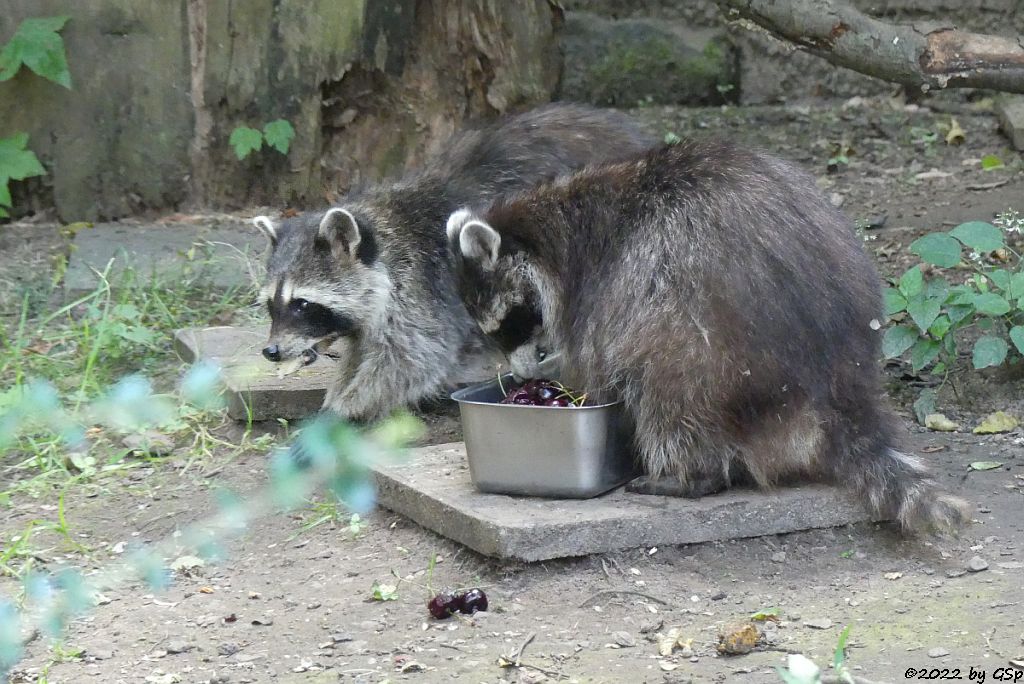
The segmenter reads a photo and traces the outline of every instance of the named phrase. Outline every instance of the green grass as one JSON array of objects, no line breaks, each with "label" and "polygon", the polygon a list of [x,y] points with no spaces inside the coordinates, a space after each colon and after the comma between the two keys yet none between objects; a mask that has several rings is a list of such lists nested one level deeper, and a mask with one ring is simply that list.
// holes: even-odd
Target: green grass
[{"label": "green grass", "polygon": [[[185,401],[178,385],[184,367],[172,350],[173,332],[178,328],[222,322],[252,316],[253,288],[216,292],[205,286],[199,275],[170,282],[127,270],[112,280],[108,266],[93,291],[75,300],[46,307],[47,302],[61,301],[57,283],[41,281],[23,292],[16,315],[0,316],[0,483],[0,511],[10,508],[19,495],[57,502],[57,519],[23,521],[20,533],[5,529],[0,540],[0,574],[23,575],[44,544],[56,539],[62,551],[86,550],[74,543],[64,511],[65,493],[84,484],[93,486],[104,476],[115,475],[160,459],[135,456],[121,442],[125,431],[105,420],[98,410],[109,404],[122,413],[117,401],[128,404],[130,414],[141,411],[178,445],[174,458],[184,470],[252,450],[270,450],[275,440],[270,436],[255,437],[247,430],[239,440],[225,437],[219,428],[228,421],[218,405],[200,406]],[[143,376],[153,381],[150,389],[142,380],[122,381]]]}]

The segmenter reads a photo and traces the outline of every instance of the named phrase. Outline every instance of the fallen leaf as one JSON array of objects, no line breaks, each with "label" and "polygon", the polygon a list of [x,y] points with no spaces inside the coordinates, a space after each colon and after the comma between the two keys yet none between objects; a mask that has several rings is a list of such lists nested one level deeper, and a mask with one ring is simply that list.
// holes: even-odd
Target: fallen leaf
[{"label": "fallen leaf", "polygon": [[884,573],[883,577],[887,580],[891,580],[892,581],[897,580],[903,577],[903,572],[887,572],[889,573]]},{"label": "fallen leaf", "polygon": [[754,621],[771,621],[777,623],[779,622],[779,614],[780,612],[778,608],[766,608],[751,615],[750,619]]},{"label": "fallen leaf", "polygon": [[993,470],[999,468],[1003,465],[1001,462],[991,461],[977,461],[971,463],[969,467],[970,470],[981,471]]},{"label": "fallen leaf", "polygon": [[1002,411],[997,411],[986,417],[973,431],[974,434],[992,434],[1009,432],[1016,428],[1019,424],[1018,420],[1012,416]]},{"label": "fallen leaf", "polygon": [[663,634],[659,633],[656,635],[659,655],[664,656],[670,656],[673,652],[677,645],[678,640],[680,637],[680,628],[671,628],[667,634]]},{"label": "fallen leaf", "polygon": [[950,124],[950,128],[945,139],[948,145],[959,145],[965,142],[965,133],[957,119],[953,118]]},{"label": "fallen leaf", "polygon": [[927,415],[924,422],[925,427],[934,431],[951,432],[958,430],[960,425],[948,419],[944,414],[935,413]]},{"label": "fallen leaf", "polygon": [[946,449],[946,445],[932,445],[922,448],[921,451],[923,453],[934,453],[942,451]]},{"label": "fallen leaf", "polygon": [[397,600],[397,585],[382,584],[374,582],[371,588],[372,589],[371,600],[376,601],[390,601]]},{"label": "fallen leaf", "polygon": [[212,594],[214,593],[214,589],[212,587],[204,586],[198,589],[199,592],[205,594]]},{"label": "fallen leaf", "polygon": [[749,622],[728,627],[719,636],[719,642],[716,648],[718,652],[724,655],[741,655],[751,652],[764,637],[755,625]]}]

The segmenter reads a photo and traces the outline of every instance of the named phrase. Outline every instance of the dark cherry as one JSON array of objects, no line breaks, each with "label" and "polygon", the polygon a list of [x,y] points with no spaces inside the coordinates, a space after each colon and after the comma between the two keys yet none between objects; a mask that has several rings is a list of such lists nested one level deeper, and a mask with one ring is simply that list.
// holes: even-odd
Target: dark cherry
[{"label": "dark cherry", "polygon": [[544,406],[551,407],[567,407],[571,404],[568,399],[563,397],[558,397],[544,402]]},{"label": "dark cherry", "polygon": [[471,615],[478,611],[487,611],[488,605],[488,600],[486,594],[480,589],[474,588],[467,591],[463,594],[457,597],[458,610],[464,614]]},{"label": "dark cherry", "polygon": [[559,397],[559,395],[563,393],[559,388],[551,385],[547,385],[540,387],[537,393],[538,399],[544,402],[548,402]]},{"label": "dark cherry", "polygon": [[461,597],[457,597],[448,592],[442,592],[433,597],[427,604],[427,609],[434,618],[439,619],[445,619],[461,609]]}]

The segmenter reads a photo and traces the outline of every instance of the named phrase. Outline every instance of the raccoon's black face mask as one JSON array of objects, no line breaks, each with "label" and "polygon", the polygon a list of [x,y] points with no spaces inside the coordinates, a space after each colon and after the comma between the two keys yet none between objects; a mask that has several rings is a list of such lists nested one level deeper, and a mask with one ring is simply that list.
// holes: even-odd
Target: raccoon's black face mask
[{"label": "raccoon's black face mask", "polygon": [[275,329],[286,330],[293,334],[313,339],[336,338],[353,334],[356,329],[355,322],[347,315],[333,311],[326,306],[300,298],[285,301],[279,292],[267,303],[272,320],[272,337]]},{"label": "raccoon's black face mask", "polygon": [[486,335],[495,342],[506,355],[520,375],[534,375],[536,364],[544,358],[543,329],[543,317],[539,294],[524,253],[501,247],[499,234],[485,222],[458,211],[449,221],[449,240],[456,266],[460,295],[467,310]]}]

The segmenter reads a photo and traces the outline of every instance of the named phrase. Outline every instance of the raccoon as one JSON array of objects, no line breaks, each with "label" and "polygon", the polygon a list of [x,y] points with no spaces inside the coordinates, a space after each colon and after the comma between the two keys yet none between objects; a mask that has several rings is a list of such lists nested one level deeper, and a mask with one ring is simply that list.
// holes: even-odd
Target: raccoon
[{"label": "raccoon", "polygon": [[484,206],[504,193],[518,191],[590,163],[607,161],[651,147],[655,141],[623,114],[572,105],[549,105],[456,136],[419,171],[392,182],[357,190],[337,206],[276,222],[264,216],[253,220],[271,243],[266,284],[260,292],[273,320],[264,356],[275,363],[300,358],[307,364],[332,345],[341,350],[338,372],[329,385],[323,408],[355,421],[373,421],[393,410],[437,395],[451,375],[489,348],[459,299],[443,230],[444,220],[457,206]]},{"label": "raccoon", "polygon": [[918,459],[897,450],[895,418],[881,404],[878,321],[882,310],[880,278],[850,224],[819,192],[811,178],[784,161],[728,142],[709,140],[662,146],[631,159],[592,167],[496,202],[484,212],[461,209],[448,218],[447,231],[464,303],[478,324],[509,356],[515,371],[527,376],[534,372],[533,347],[540,341],[562,356],[563,375],[579,389],[622,400],[635,427],[635,449],[648,476],[677,478],[689,497],[719,491],[742,477],[763,488],[799,478],[830,481],[859,491],[876,514],[896,520],[907,530],[952,531],[969,519],[967,503],[940,490]]}]

